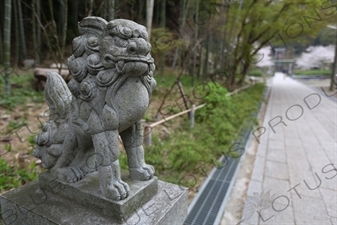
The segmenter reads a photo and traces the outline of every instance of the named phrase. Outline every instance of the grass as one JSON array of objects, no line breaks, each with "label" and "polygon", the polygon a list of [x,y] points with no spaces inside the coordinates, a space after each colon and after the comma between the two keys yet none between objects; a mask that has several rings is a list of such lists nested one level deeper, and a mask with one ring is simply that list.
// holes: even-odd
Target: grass
[{"label": "grass", "polygon": [[309,76],[322,76],[320,75],[326,76],[330,76],[332,72],[331,70],[296,70],[292,73],[296,75]]},{"label": "grass", "polygon": [[0,107],[6,108],[7,109],[11,111],[12,110],[17,106],[22,104],[31,103],[40,103],[44,101],[44,93],[33,90],[32,85],[32,81],[35,75],[31,74],[23,75],[18,75],[13,73],[10,77],[11,89],[11,95],[9,96],[4,96],[4,79],[1,75],[0,80]]},{"label": "grass", "polygon": [[37,179],[38,175],[37,169],[35,163],[32,163],[28,171],[25,169],[18,169],[13,166],[10,166],[5,160],[0,158],[0,193],[3,191],[13,189],[11,188],[16,188],[21,185],[23,185],[29,182],[33,181]]},{"label": "grass", "polygon": [[253,69],[252,71],[251,69],[248,73],[249,76],[261,77],[265,75],[263,71],[259,69]]},{"label": "grass", "polygon": [[[11,93],[8,97],[4,95],[4,79],[3,74],[0,74],[0,108],[3,108],[11,114],[15,110],[15,114],[19,110],[23,113],[23,117],[19,117],[9,121],[1,132],[1,135],[9,134],[21,127],[28,125],[27,117],[28,117],[27,103],[40,103],[44,102],[44,93],[33,90],[32,85],[32,81],[34,78],[33,74],[25,71],[25,74],[21,74],[13,73],[9,76],[11,85]],[[0,192],[14,188],[37,179],[38,174],[41,170],[34,162],[30,164],[28,168],[20,168],[17,164],[14,166],[10,165],[4,158],[0,158]],[[32,149],[33,135],[29,139],[27,143],[29,149]],[[11,149],[11,144],[4,144],[5,150],[10,151]],[[22,105],[24,107],[17,107]]]},{"label": "grass", "polygon": [[29,125],[28,124],[26,120],[27,119],[22,118],[21,117],[19,121],[15,120],[10,120],[7,125],[6,128],[6,133],[8,134],[13,133],[11,132],[23,126]]}]

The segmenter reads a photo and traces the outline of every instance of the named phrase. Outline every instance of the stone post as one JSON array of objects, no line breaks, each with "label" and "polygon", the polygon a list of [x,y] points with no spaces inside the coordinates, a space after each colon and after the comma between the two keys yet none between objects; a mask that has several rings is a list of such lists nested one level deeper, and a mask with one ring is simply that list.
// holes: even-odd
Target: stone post
[{"label": "stone post", "polygon": [[[86,17],[78,24],[80,36],[73,39],[73,53],[67,62],[72,78],[67,85],[62,77],[55,72],[49,73],[45,89],[46,100],[50,109],[50,120],[43,125],[42,130],[35,138],[36,145],[33,154],[42,161],[42,165],[49,171],[40,174],[39,180],[6,193],[0,196],[2,220],[7,224],[39,224],[43,225],[56,224],[157,224],[182,224],[187,215],[187,189],[158,180],[153,167],[145,162],[144,149],[142,145],[144,137],[143,127],[141,121],[148,107],[152,92],[156,85],[153,75],[155,70],[154,60],[151,56],[151,47],[145,27],[129,20],[117,19],[108,22],[98,17]],[[128,171],[121,170],[119,164],[119,136],[121,136],[128,160]],[[150,136],[152,132],[145,132]]]}]

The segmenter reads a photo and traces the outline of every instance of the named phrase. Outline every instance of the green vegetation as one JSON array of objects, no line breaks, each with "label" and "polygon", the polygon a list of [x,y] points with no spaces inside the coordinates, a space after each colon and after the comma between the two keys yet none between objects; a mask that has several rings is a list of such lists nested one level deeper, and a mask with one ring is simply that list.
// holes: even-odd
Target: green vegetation
[{"label": "green vegetation", "polygon": [[263,71],[260,69],[253,69],[255,70],[251,70],[247,73],[251,76],[261,77],[265,75]]},{"label": "green vegetation", "polygon": [[37,179],[38,175],[38,172],[35,163],[30,164],[30,167],[28,171],[25,169],[17,169],[14,167],[9,165],[5,160],[0,158],[0,192],[14,188],[16,188],[20,185],[24,185],[25,183],[30,182]]},{"label": "green vegetation", "polygon": [[[177,77],[169,73],[163,73],[163,74],[159,72],[157,73],[156,71],[155,77],[154,77],[157,83],[157,86],[163,88],[169,88],[176,81]],[[191,86],[193,78],[193,77],[183,74],[179,79],[182,84],[183,84],[184,88],[187,87]],[[155,90],[156,92],[156,89]]]},{"label": "green vegetation", "polygon": [[332,72],[331,70],[296,70],[292,73],[296,75],[311,76],[319,76],[323,75],[326,76],[330,76]]},{"label": "green vegetation", "polygon": [[4,91],[3,90],[3,85],[4,81],[2,77],[0,79],[0,107],[3,107],[9,110],[11,110],[16,106],[27,103],[31,102],[34,103],[39,103],[44,101],[44,96],[43,92],[38,92],[34,90],[33,90],[32,86],[33,74],[21,75],[17,75],[13,73],[10,77],[11,81],[12,88],[11,89],[11,95],[7,96],[3,96]]},{"label": "green vegetation", "polygon": [[13,131],[23,126],[26,126],[28,124],[26,120],[23,118],[22,117],[19,121],[15,120],[10,120],[7,125],[6,128],[7,135],[8,134],[13,132],[11,131]]},{"label": "green vegetation", "polygon": [[[329,9],[324,7],[330,3],[321,0],[309,1],[296,0],[278,1],[262,1],[248,0],[241,4],[232,4],[227,14],[223,15],[225,23],[222,28],[228,31],[229,37],[224,38],[230,41],[236,40],[231,53],[225,62],[219,62],[229,64],[232,71],[235,71],[230,78],[234,82],[228,82],[235,85],[235,81],[242,84],[249,69],[252,63],[241,63],[242,61],[251,62],[251,58],[257,55],[258,50],[270,43],[274,46],[288,46],[294,42],[301,43],[308,42],[305,37],[316,37],[322,29],[329,23],[328,21],[336,20],[335,14],[329,12]],[[293,24],[303,24],[303,28],[300,33],[298,28]],[[316,18],[312,20],[306,20],[311,16]],[[228,45],[229,43],[223,42]]]},{"label": "green vegetation", "polygon": [[[152,137],[153,145],[146,148],[146,161],[156,168],[156,175],[169,182],[178,183],[182,185],[191,187],[196,179],[192,177],[181,179],[185,174],[192,174],[196,177],[205,177],[205,172],[213,167],[222,154],[230,157],[237,158],[243,153],[235,150],[239,147],[231,147],[235,141],[239,140],[242,136],[243,131],[252,127],[257,121],[253,113],[257,111],[262,100],[262,94],[266,86],[260,83],[233,96],[226,96],[227,90],[218,84],[208,83],[210,92],[203,100],[207,105],[202,108],[197,110],[195,115],[196,121],[195,126],[192,130],[189,125],[189,121],[185,121],[180,127],[176,128],[172,134],[167,138],[163,140],[153,133]],[[127,168],[126,154],[122,152],[120,159],[123,168]]]}]

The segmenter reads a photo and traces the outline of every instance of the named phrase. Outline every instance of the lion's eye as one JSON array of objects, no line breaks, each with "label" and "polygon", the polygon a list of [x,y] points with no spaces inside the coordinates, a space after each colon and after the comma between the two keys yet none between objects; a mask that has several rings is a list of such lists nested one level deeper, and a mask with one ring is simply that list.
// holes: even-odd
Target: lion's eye
[{"label": "lion's eye", "polygon": [[125,39],[120,39],[120,44],[122,47],[126,47],[128,45],[128,41],[124,40]]},{"label": "lion's eye", "polygon": [[88,45],[94,47],[98,45],[98,41],[97,37],[90,37],[87,41]]}]

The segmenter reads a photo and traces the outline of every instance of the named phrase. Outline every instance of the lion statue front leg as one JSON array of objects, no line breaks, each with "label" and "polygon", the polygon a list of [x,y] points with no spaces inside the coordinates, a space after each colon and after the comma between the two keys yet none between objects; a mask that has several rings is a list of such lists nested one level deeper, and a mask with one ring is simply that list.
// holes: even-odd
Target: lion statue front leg
[{"label": "lion statue front leg", "polygon": [[118,149],[119,142],[118,138],[119,134],[117,130],[113,131],[107,131],[92,135],[92,137],[96,153],[96,162],[98,166],[98,171],[100,183],[101,190],[104,195],[108,198],[115,200],[121,200],[126,198],[129,194],[130,190],[128,184],[127,184],[121,180],[121,176],[119,162],[118,158],[119,154],[119,147]]},{"label": "lion statue front leg", "polygon": [[153,166],[146,164],[144,158],[144,150],[142,145],[143,139],[143,129],[139,120],[138,122],[133,125],[123,132],[121,133],[121,137],[123,141],[126,152],[127,153],[129,170],[131,179],[138,180],[148,180],[152,178],[155,172]]}]

